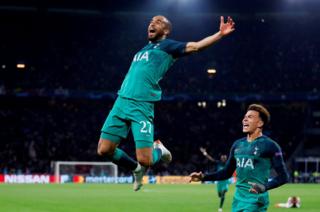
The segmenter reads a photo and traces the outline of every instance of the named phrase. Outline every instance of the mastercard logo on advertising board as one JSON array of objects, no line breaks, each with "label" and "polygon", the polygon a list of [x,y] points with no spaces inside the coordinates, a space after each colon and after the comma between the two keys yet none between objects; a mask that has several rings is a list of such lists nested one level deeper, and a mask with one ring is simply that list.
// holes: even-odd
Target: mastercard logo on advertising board
[{"label": "mastercard logo on advertising board", "polygon": [[84,183],[84,177],[80,175],[76,175],[74,176],[73,177],[73,182],[76,183]]}]

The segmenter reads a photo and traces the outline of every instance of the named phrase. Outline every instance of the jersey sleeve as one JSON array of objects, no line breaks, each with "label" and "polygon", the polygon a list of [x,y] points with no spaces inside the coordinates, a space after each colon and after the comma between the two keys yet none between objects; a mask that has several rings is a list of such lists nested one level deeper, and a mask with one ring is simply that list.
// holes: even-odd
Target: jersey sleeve
[{"label": "jersey sleeve", "polygon": [[224,180],[229,179],[232,175],[236,168],[236,162],[234,156],[234,150],[236,146],[237,142],[235,142],[232,146],[229,154],[228,159],[224,168],[219,171],[212,173],[205,174],[202,180],[203,181],[209,181]]},{"label": "jersey sleeve", "polygon": [[185,51],[187,43],[185,42],[181,42],[169,39],[166,39],[164,43],[162,45],[162,50],[169,54],[173,56],[173,58],[178,58],[189,54],[185,52]]},{"label": "jersey sleeve", "polygon": [[269,190],[280,186],[288,182],[289,180],[289,176],[283,159],[283,155],[280,146],[274,142],[271,142],[269,148],[272,168],[276,171],[277,175],[277,176],[271,179],[266,185],[266,190]]}]

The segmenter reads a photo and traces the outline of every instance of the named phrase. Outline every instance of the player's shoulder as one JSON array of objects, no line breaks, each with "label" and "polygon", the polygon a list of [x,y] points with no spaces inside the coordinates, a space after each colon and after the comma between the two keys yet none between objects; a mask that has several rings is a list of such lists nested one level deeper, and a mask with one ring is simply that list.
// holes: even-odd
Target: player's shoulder
[{"label": "player's shoulder", "polygon": [[171,48],[174,46],[178,46],[184,43],[182,42],[171,39],[166,38],[166,39],[161,40],[159,43],[159,44],[162,49]]},{"label": "player's shoulder", "polygon": [[246,142],[247,141],[247,137],[243,137],[238,139],[233,143],[237,143]]},{"label": "player's shoulder", "polygon": [[170,44],[179,43],[181,42],[173,39],[167,38],[160,41],[161,44]]},{"label": "player's shoulder", "polygon": [[281,149],[279,144],[274,140],[271,138],[267,136],[263,135],[262,138],[262,142],[267,146],[272,149]]},{"label": "player's shoulder", "polygon": [[247,138],[245,137],[241,138],[240,138],[235,141],[234,141],[233,145],[234,147],[240,145],[242,143],[246,142],[247,140]]},{"label": "player's shoulder", "polygon": [[185,55],[187,55],[187,53],[185,53],[185,50],[187,43],[178,41],[171,39],[170,39],[167,38],[160,41],[159,40],[158,46],[160,47],[155,47],[158,49],[164,51],[169,54],[173,56],[175,58],[181,57]]},{"label": "player's shoulder", "polygon": [[274,144],[278,145],[278,143],[276,141],[269,137],[265,135],[264,134],[261,138],[262,141],[265,142],[272,144]]}]

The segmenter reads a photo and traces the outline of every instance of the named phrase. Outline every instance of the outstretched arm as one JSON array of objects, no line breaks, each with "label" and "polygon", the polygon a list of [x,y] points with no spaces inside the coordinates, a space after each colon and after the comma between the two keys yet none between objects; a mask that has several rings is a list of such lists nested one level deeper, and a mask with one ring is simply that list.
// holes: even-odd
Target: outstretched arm
[{"label": "outstretched arm", "polygon": [[212,45],[218,41],[223,37],[230,34],[231,33],[235,30],[235,24],[232,19],[231,17],[228,17],[226,24],[224,21],[224,17],[222,15],[220,18],[220,27],[219,32],[218,32],[213,35],[207,37],[197,42],[188,42],[186,46],[185,53],[192,53],[200,51]]},{"label": "outstretched arm", "polygon": [[231,177],[236,168],[236,162],[234,158],[234,152],[235,144],[234,144],[231,149],[230,152],[228,159],[227,163],[226,161],[226,166],[221,170],[216,172],[207,174],[203,174],[202,172],[194,172],[189,175],[190,179],[189,181],[191,182],[194,181],[194,182],[201,181],[208,181],[223,180],[227,179]]},{"label": "outstretched arm", "polygon": [[208,154],[205,148],[201,147],[200,146],[200,150],[205,157],[212,162],[216,162],[217,161],[213,158],[212,157],[212,156]]}]

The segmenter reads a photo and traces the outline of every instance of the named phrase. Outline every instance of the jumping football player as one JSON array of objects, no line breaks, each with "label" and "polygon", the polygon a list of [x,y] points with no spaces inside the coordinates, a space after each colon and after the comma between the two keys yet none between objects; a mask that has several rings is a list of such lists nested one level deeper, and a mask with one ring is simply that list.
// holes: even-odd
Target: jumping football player
[{"label": "jumping football player", "polygon": [[[97,150],[98,154],[106,157],[118,165],[133,171],[134,177],[134,190],[136,191],[140,189],[142,185],[142,179],[146,169],[161,160],[165,162],[170,162],[172,158],[171,154],[159,140],[154,143],[154,103],[161,99],[161,90],[159,83],[167,71],[178,58],[193,53],[198,52],[212,45],[235,30],[235,25],[233,21],[229,16],[225,23],[223,16],[220,19],[220,28],[218,32],[197,42],[179,42],[167,38],[171,31],[172,27],[170,22],[166,17],[158,15],[152,18],[148,28],[148,37],[149,43],[134,55],[131,65],[118,93],[118,96],[101,130],[101,134]],[[135,143],[137,161],[130,157],[122,150],[118,146],[122,140],[126,139],[131,128]]]}]

